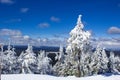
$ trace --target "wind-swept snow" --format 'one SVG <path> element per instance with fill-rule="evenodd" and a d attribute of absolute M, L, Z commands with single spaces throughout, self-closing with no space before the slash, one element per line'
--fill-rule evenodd
<path fill-rule="evenodd" d="M 43 75 L 29 74 L 13 74 L 9 75 L 1 75 L 1 80 L 120 80 L 120 75 L 109 75 L 107 76 L 103 75 L 99 75 L 87 77 L 83 77 L 79 78 L 73 76 L 65 77 L 57 77 L 53 76 Z"/>

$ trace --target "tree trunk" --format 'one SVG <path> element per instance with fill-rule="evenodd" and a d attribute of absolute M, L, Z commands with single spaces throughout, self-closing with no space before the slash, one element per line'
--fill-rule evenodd
<path fill-rule="evenodd" d="M 77 55 L 78 59 L 77 71 L 77 75 L 75 76 L 80 77 L 81 76 L 80 69 L 80 56 L 81 50 L 78 49 L 78 57 Z"/>

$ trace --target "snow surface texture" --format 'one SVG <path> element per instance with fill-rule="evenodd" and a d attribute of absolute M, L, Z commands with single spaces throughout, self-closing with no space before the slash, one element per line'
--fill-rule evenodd
<path fill-rule="evenodd" d="M 120 75 L 105 75 L 107 76 L 103 75 L 98 75 L 94 76 L 84 77 L 78 78 L 73 76 L 63 77 L 57 77 L 45 75 L 41 75 L 27 74 L 13 74 L 9 75 L 1 75 L 1 80 L 120 80 Z"/>

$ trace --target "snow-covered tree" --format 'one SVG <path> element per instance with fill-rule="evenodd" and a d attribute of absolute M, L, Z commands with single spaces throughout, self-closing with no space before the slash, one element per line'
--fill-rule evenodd
<path fill-rule="evenodd" d="M 81 55 L 80 64 L 80 70 L 81 76 L 86 76 L 91 75 L 91 69 L 90 71 L 91 67 L 91 64 L 90 66 L 91 60 L 91 55 L 92 53 L 90 45 L 89 48 L 86 50 L 82 51 Z"/>
<path fill-rule="evenodd" d="M 115 56 L 115 64 L 114 65 L 116 69 L 115 72 L 119 74 L 120 74 L 120 57 L 119 56 Z"/>
<path fill-rule="evenodd" d="M 0 50 L 0 62 L 1 64 L 0 65 L 2 65 L 2 59 L 3 59 L 3 44 L 0 45 L 0 49 L 2 49 Z M 1 66 L 0 66 L 1 67 Z"/>
<path fill-rule="evenodd" d="M 74 29 L 70 32 L 70 38 L 68 40 L 68 44 L 66 50 L 67 55 L 66 56 L 63 65 L 62 63 L 60 67 L 62 67 L 60 71 L 57 72 L 59 76 L 61 75 L 65 76 L 70 75 L 74 75 L 79 76 L 77 77 L 83 76 L 82 73 L 83 70 L 80 65 L 82 65 L 81 63 L 82 57 L 81 59 L 82 55 L 82 54 L 86 54 L 92 51 L 89 51 L 90 49 L 89 50 L 90 46 L 89 39 L 91 34 L 87 31 L 85 31 L 83 30 L 84 26 L 81 20 L 81 15 L 79 15 L 78 19 L 77 24 Z"/>
<path fill-rule="evenodd" d="M 91 55 L 92 60 L 90 64 L 91 66 L 91 70 L 92 74 L 96 74 L 105 73 L 108 71 L 108 64 L 109 60 L 104 48 L 101 48 L 100 45 L 99 43 L 95 51 L 92 56 Z"/>
<path fill-rule="evenodd" d="M 2 69 L 4 63 L 3 62 L 3 56 L 4 58 L 3 53 L 3 44 L 0 44 L 0 49 L 1 47 L 0 54 L 0 74 L 1 76 Z M 0 78 L 1 80 L 1 77 Z"/>
<path fill-rule="evenodd" d="M 40 55 L 39 53 L 37 58 L 38 62 L 38 70 L 39 72 L 37 73 L 44 74 L 51 74 L 52 72 L 52 65 L 50 63 L 51 59 L 47 57 L 46 53 L 44 52 L 46 51 L 40 51 Z"/>
<path fill-rule="evenodd" d="M 36 66 L 37 62 L 35 52 L 34 54 L 33 49 L 31 45 L 29 44 L 28 43 L 28 47 L 26 51 L 25 50 L 25 54 L 24 52 L 21 53 L 18 59 L 22 66 L 21 65 L 22 69 L 22 73 L 34 73 L 35 70 L 36 72 Z"/>
<path fill-rule="evenodd" d="M 89 44 L 89 39 L 91 34 L 87 31 L 85 31 L 83 30 L 84 26 L 81 20 L 81 15 L 79 15 L 78 19 L 77 24 L 74 29 L 70 32 L 70 38 L 68 40 L 68 45 L 66 49 L 66 51 L 68 55 L 67 60 L 68 58 L 67 62 L 73 66 L 74 71 L 71 71 L 74 72 L 74 73 L 75 74 L 80 77 L 81 76 L 82 76 L 81 72 L 82 70 L 80 66 L 81 65 L 80 61 L 81 63 L 81 55 L 84 54 L 84 49 L 85 51 L 87 47 L 88 49 L 88 47 L 90 43 Z M 71 74 L 73 75 L 74 74 L 73 73 Z"/>
<path fill-rule="evenodd" d="M 101 62 L 100 60 L 101 64 L 100 69 L 100 73 L 104 73 L 108 71 L 108 64 L 109 60 L 105 50 L 103 47 L 101 54 Z"/>
<path fill-rule="evenodd" d="M 16 52 L 14 50 L 16 49 L 14 47 L 12 48 L 9 42 L 8 49 L 3 53 L 6 54 L 7 59 L 12 63 L 12 61 L 13 63 L 16 58 Z"/>
<path fill-rule="evenodd" d="M 64 59 L 64 49 L 62 45 L 60 45 L 59 51 L 59 55 L 58 59 L 59 61 L 63 61 Z"/>
<path fill-rule="evenodd" d="M 57 54 L 55 58 L 57 59 L 55 60 L 58 60 L 54 66 L 53 67 L 53 74 L 58 76 L 59 74 L 59 76 L 62 75 L 62 71 L 63 73 L 62 69 L 64 65 L 65 56 L 64 51 L 64 49 L 62 45 L 60 45 L 59 50 L 59 55 Z"/>
<path fill-rule="evenodd" d="M 10 41 L 9 44 L 7 48 L 8 49 L 3 52 L 2 50 L 3 53 L 2 54 L 3 58 L 2 59 L 3 64 L 4 64 L 2 69 L 2 73 L 12 73 L 10 74 L 15 73 L 15 68 L 17 67 L 15 67 L 17 60 L 16 52 L 14 50 L 15 48 L 14 47 L 12 48 L 10 44 Z"/>
<path fill-rule="evenodd" d="M 120 57 L 114 55 L 114 51 L 113 53 L 111 50 L 109 60 L 109 65 L 110 67 L 109 68 L 110 72 L 115 73 L 116 73 L 120 74 Z"/>
<path fill-rule="evenodd" d="M 56 55 L 55 59 L 59 61 L 63 61 L 64 59 L 64 49 L 62 45 L 60 45 L 59 50 L 59 54 L 56 54 Z"/>

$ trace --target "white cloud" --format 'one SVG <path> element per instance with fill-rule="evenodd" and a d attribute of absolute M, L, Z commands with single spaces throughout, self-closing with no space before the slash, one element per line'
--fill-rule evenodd
<path fill-rule="evenodd" d="M 29 8 L 21 8 L 20 11 L 21 13 L 25 13 L 29 11 Z"/>
<path fill-rule="evenodd" d="M 49 39 L 45 38 L 41 40 L 44 42 L 47 42 L 48 40 Z"/>
<path fill-rule="evenodd" d="M 25 35 L 23 36 L 22 32 L 19 30 L 5 29 L 1 29 L 0 32 L 0 43 L 3 43 L 7 45 L 10 38 L 11 43 L 15 45 L 27 45 L 29 43 L 33 44 L 34 42 L 35 44 L 35 40 L 31 38 L 29 37 L 31 36 Z M 36 41 L 36 43 L 37 43 L 37 42 Z"/>
<path fill-rule="evenodd" d="M 120 38 L 119 39 L 117 38 L 118 39 L 114 38 L 110 39 L 112 38 L 101 38 L 95 39 L 95 38 L 91 40 L 91 42 L 94 48 L 95 46 L 95 49 L 98 44 L 103 48 L 112 49 L 120 49 L 120 40 L 119 42 Z"/>
<path fill-rule="evenodd" d="M 18 35 L 16 36 L 11 36 L 11 38 L 16 39 L 24 38 L 21 36 L 23 35 Z"/>
<path fill-rule="evenodd" d="M 33 44 L 35 44 L 35 40 L 31 38 L 29 37 L 31 36 L 25 35 L 24 36 L 22 35 L 20 36 L 14 36 L 10 37 L 10 39 L 12 43 L 12 44 L 17 45 L 27 45 L 28 43 Z M 36 43 L 37 43 L 37 42 L 36 41 Z"/>
<path fill-rule="evenodd" d="M 7 4 L 13 4 L 15 2 L 12 0 L 0 0 L 0 3 Z"/>
<path fill-rule="evenodd" d="M 62 36 L 58 36 L 58 35 L 56 36 L 55 34 L 55 38 L 53 35 L 53 38 L 49 39 L 51 38 L 33 38 L 28 35 L 25 34 L 24 36 L 20 30 L 5 29 L 0 29 L 0 43 L 8 44 L 8 38 L 10 38 L 12 43 L 12 44 L 19 45 L 27 45 L 29 43 L 36 46 L 60 46 L 58 45 L 63 44 L 64 46 L 66 45 L 66 41 L 68 41 Z M 120 49 L 120 38 L 93 38 L 92 40 L 91 38 L 91 42 L 93 46 L 94 47 L 95 47 L 99 44 L 101 44 L 101 47 L 104 47 L 109 49 L 113 48 L 114 49 Z M 8 37 L 6 39 L 6 36 L 10 36 Z"/>
<path fill-rule="evenodd" d="M 40 44 L 41 40 L 39 37 L 37 40 Z"/>
<path fill-rule="evenodd" d="M 0 35 L 3 36 L 15 36 L 22 35 L 21 31 L 17 30 L 5 29 L 0 29 Z"/>
<path fill-rule="evenodd" d="M 120 28 L 116 27 L 111 27 L 108 29 L 108 33 L 111 34 L 120 34 Z"/>
<path fill-rule="evenodd" d="M 102 43 L 101 41 L 101 46 L 109 49 L 120 49 L 120 43 L 116 41 L 103 41 Z"/>
<path fill-rule="evenodd" d="M 11 40 L 11 44 L 18 45 L 27 45 L 29 43 L 35 46 L 59 46 L 61 44 L 65 45 L 66 43 L 66 41 L 62 39 L 58 38 L 50 38 L 52 39 L 44 38 L 33 38 L 28 35 L 25 34 L 24 36 L 20 30 L 5 29 L 0 29 L 0 43 L 5 43 L 3 44 L 8 45 L 9 38 Z"/>
<path fill-rule="evenodd" d="M 50 26 L 50 24 L 45 22 L 43 23 L 41 23 L 37 25 L 41 28 L 45 28 Z"/>
<path fill-rule="evenodd" d="M 26 40 L 29 40 L 31 38 L 27 35 L 26 35 L 22 37 Z"/>
<path fill-rule="evenodd" d="M 116 37 L 118 38 L 112 38 L 115 40 L 120 42 L 120 37 Z"/>
<path fill-rule="evenodd" d="M 43 38 L 42 40 L 41 38 L 40 45 L 41 46 L 59 46 L 61 43 L 64 47 L 66 45 L 66 41 L 59 39 L 53 39 Z"/>
<path fill-rule="evenodd" d="M 54 22 L 59 22 L 60 20 L 60 19 L 54 16 L 53 16 L 49 19 Z"/>

